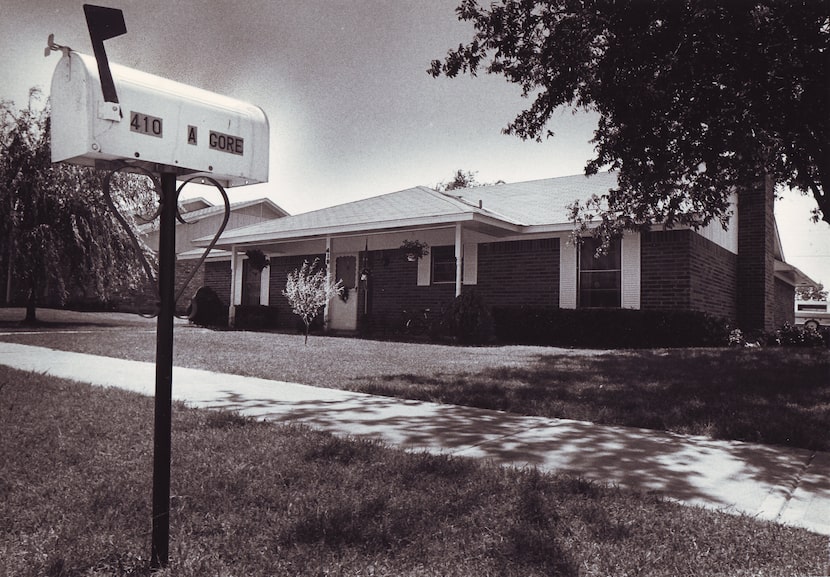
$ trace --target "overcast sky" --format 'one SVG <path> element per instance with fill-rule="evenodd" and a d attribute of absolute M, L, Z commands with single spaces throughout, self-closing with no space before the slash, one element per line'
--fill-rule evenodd
<path fill-rule="evenodd" d="M 528 180 L 581 173 L 594 148 L 589 141 L 597 121 L 593 115 L 562 110 L 551 125 L 557 136 L 540 144 L 501 134 L 500 130 L 528 104 L 516 87 L 497 77 L 434 79 L 425 72 L 431 61 L 472 37 L 472 27 L 455 19 L 455 0 L 121 0 L 100 4 L 123 9 L 128 33 L 105 43 L 110 61 L 247 101 L 264 108 L 271 126 L 270 180 L 268 184 L 230 189 L 231 201 L 268 197 L 293 214 L 420 185 L 431 186 L 451 178 L 456 169 L 476 172 L 479 182 Z M 48 96 L 51 77 L 61 53 L 43 56 L 48 34 L 54 33 L 56 42 L 87 54 L 92 51 L 80 0 L 3 0 L 0 27 L 0 97 L 24 106 L 29 87 L 40 86 Z M 810 203 L 794 197 L 777 207 L 785 258 L 816 280 L 830 286 L 830 225 L 813 226 L 808 222 Z M 189 185 L 182 194 L 220 200 L 211 190 Z"/>

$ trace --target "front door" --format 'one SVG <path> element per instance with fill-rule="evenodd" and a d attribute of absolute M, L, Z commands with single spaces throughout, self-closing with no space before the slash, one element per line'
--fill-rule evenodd
<path fill-rule="evenodd" d="M 241 305 L 259 305 L 261 297 L 262 271 L 250 266 L 249 259 L 243 260 L 243 277 L 241 301 Z"/>
<path fill-rule="evenodd" d="M 342 296 L 333 298 L 329 305 L 329 329 L 334 330 L 353 331 L 357 329 L 358 296 L 357 285 L 357 270 L 358 254 L 346 254 L 333 257 L 334 267 L 334 278 L 341 281 L 344 288 Z"/>

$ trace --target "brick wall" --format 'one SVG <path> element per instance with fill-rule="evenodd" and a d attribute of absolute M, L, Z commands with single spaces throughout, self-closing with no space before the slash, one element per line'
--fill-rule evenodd
<path fill-rule="evenodd" d="M 368 282 L 368 307 L 363 306 L 366 293 L 361 282 L 358 293 L 358 328 L 367 332 L 381 334 L 397 329 L 402 322 L 404 309 L 408 311 L 421 311 L 428 308 L 432 317 L 436 318 L 440 316 L 442 308 L 447 306 L 455 297 L 455 284 L 437 284 L 429 286 L 417 286 L 417 276 L 418 262 L 408 262 L 399 250 L 385 250 L 383 251 L 370 251 L 365 261 L 372 274 Z M 361 267 L 365 259 L 362 252 L 359 259 Z M 364 315 L 363 310 L 368 310 L 368 314 Z"/>
<path fill-rule="evenodd" d="M 645 310 L 690 310 L 704 312 L 732 320 L 736 319 L 737 256 L 690 230 L 673 230 L 669 231 L 654 231 L 643 234 L 641 246 L 641 308 Z"/>
<path fill-rule="evenodd" d="M 176 264 L 175 279 L 175 292 L 177 295 L 181 291 L 181 296 L 176 304 L 176 310 L 181 315 L 187 308 L 192 297 L 201 286 L 205 285 L 205 271 L 204 266 L 198 270 L 192 279 L 182 291 L 184 283 L 195 268 L 199 259 L 189 259 L 187 260 L 177 260 Z"/>
<path fill-rule="evenodd" d="M 738 268 L 737 313 L 739 326 L 746 331 L 756 330 L 770 331 L 775 328 L 774 238 L 774 192 L 772 178 L 766 177 L 740 191 L 738 197 Z"/>
<path fill-rule="evenodd" d="M 475 288 L 488 306 L 510 306 L 519 305 L 542 306 L 559 306 L 559 260 L 560 243 L 558 238 L 542 239 L 487 243 L 479 244 L 478 255 L 478 282 Z"/>
<path fill-rule="evenodd" d="M 691 230 L 674 230 L 661 232 L 646 232 L 641 235 L 641 310 L 661 310 L 688 309 L 691 305 L 691 287 L 692 283 L 690 265 L 691 243 Z"/>
<path fill-rule="evenodd" d="M 774 327 L 777 328 L 783 327 L 784 323 L 795 324 L 795 287 L 777 278 L 774 281 L 775 298 L 774 315 Z"/>
<path fill-rule="evenodd" d="M 487 306 L 526 305 L 558 306 L 559 296 L 559 238 L 541 239 L 478 244 L 477 285 L 463 285 L 463 292 L 473 290 L 480 295 Z M 366 292 L 361 285 L 358 295 L 359 329 L 380 334 L 396 329 L 403 321 L 403 311 L 421 311 L 428 308 L 432 318 L 438 319 L 443 311 L 455 298 L 455 283 L 417 286 L 418 262 L 408 262 L 398 250 L 370 251 L 366 263 L 371 272 L 368 291 L 369 307 L 364 307 Z M 368 308 L 368 315 L 362 314 Z M 364 262 L 361 254 L 360 263 Z"/>
<path fill-rule="evenodd" d="M 231 264 L 229 259 L 225 261 L 205 261 L 204 268 L 203 284 L 212 288 L 225 305 L 230 305 L 231 282 Z"/>
<path fill-rule="evenodd" d="M 735 321 L 737 314 L 736 292 L 737 288 L 737 255 L 691 231 L 687 231 L 691 234 L 690 269 L 691 286 L 690 303 L 691 310 L 703 312 Z"/>

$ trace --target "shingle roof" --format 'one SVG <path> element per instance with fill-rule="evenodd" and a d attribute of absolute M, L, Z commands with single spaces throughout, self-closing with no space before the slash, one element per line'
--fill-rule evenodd
<path fill-rule="evenodd" d="M 617 183 L 614 174 L 603 173 L 590 177 L 582 175 L 453 190 L 445 193 L 421 186 L 247 226 L 224 232 L 220 245 L 307 236 L 318 234 L 446 223 L 478 217 L 509 226 L 523 226 L 568 223 L 568 205 L 577 200 L 584 200 L 594 193 L 602 194 Z"/>
<path fill-rule="evenodd" d="M 532 225 L 560 224 L 569 222 L 569 213 L 568 206 L 577 200 L 583 201 L 595 193 L 601 195 L 617 184 L 616 176 L 612 173 L 607 172 L 588 177 L 581 175 L 571 176 L 469 188 L 450 191 L 446 194 L 457 195 L 477 207 L 480 199 L 483 209 L 499 215 L 517 224 Z"/>

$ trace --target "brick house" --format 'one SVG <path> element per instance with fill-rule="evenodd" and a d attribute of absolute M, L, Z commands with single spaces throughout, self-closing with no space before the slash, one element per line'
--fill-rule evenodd
<path fill-rule="evenodd" d="M 593 238 L 578 248 L 569 240 L 572 226 L 568 219 L 568 205 L 616 186 L 615 174 L 603 173 L 590 177 L 574 176 L 439 192 L 423 186 L 230 230 L 223 235 L 217 246 L 231 254 L 230 261 L 207 263 L 205 276 L 227 304 L 262 304 L 277 308 L 278 323 L 287 328 L 297 322 L 282 294 L 287 273 L 316 258 L 329 263 L 328 272 L 349 288 L 349 299 L 333 299 L 324 314 L 327 330 L 346 332 L 382 328 L 400 318 L 402 309 L 439 309 L 463 291 L 473 288 L 489 306 L 529 305 L 568 308 L 614 308 L 703 311 L 730 320 L 746 330 L 774 330 L 786 321 L 793 323 L 794 287 L 811 281 L 798 270 L 784 262 L 773 213 L 773 185 L 765 181 L 736 200 L 729 230 L 717 224 L 697 231 L 686 228 L 625 233 L 604 257 L 594 258 Z M 254 275 L 246 265 L 245 250 L 257 247 L 270 257 L 271 266 Z M 429 245 L 429 255 L 410 262 L 399 249 L 403 240 L 421 240 Z M 206 245 L 209 239 L 201 238 L 195 244 Z"/>
<path fill-rule="evenodd" d="M 196 266 L 205 250 L 193 242 L 197 239 L 207 236 L 209 242 L 217 232 L 223 220 L 225 209 L 224 205 L 217 206 L 202 198 L 194 198 L 179 202 L 180 214 L 184 222 L 176 221 L 176 292 L 180 291 L 184 282 Z M 217 271 L 229 270 L 231 254 L 227 251 L 213 249 L 209 256 L 205 266 L 198 270 L 191 281 L 185 289 L 177 307 L 181 312 L 186 308 L 190 297 L 201 286 L 205 285 L 217 287 L 227 301 L 229 296 L 228 283 L 222 273 L 216 278 Z M 289 214 L 268 198 L 230 203 L 230 213 L 226 231 L 284 217 Z M 158 251 L 159 241 L 158 220 L 139 226 L 144 241 L 153 251 Z"/>

